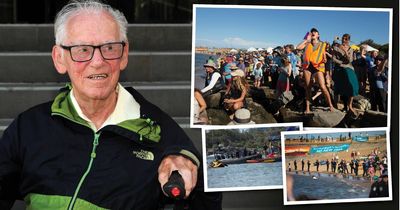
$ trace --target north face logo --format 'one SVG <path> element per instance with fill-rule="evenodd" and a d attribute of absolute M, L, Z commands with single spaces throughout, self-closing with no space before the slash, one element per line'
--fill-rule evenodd
<path fill-rule="evenodd" d="M 144 160 L 148 160 L 153 161 L 154 159 L 154 154 L 152 152 L 143 150 L 139 150 L 141 151 L 135 151 L 131 152 L 135 155 L 136 155 L 136 157 Z"/>

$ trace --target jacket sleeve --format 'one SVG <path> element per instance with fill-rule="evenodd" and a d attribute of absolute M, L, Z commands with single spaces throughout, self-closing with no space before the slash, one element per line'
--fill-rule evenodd
<path fill-rule="evenodd" d="M 200 168 L 200 162 L 199 158 L 200 156 L 198 152 L 190 139 L 183 130 L 173 119 L 166 115 L 162 123 L 161 127 L 161 143 L 164 149 L 163 156 L 172 155 L 181 155 L 191 160 L 195 164 Z"/>
<path fill-rule="evenodd" d="M 18 191 L 19 187 L 19 180 L 21 169 L 21 162 L 18 156 L 19 152 L 19 144 L 17 120 L 15 120 L 4 132 L 0 140 L 0 209 L 11 209 L 12 206 L 15 200 L 20 198 Z"/>

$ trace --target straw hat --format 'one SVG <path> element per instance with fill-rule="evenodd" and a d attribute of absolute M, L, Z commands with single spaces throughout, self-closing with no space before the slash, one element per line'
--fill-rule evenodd
<path fill-rule="evenodd" d="M 243 71 L 241 70 L 235 70 L 231 72 L 231 76 L 234 77 L 236 76 L 243 77 L 245 76 Z"/>

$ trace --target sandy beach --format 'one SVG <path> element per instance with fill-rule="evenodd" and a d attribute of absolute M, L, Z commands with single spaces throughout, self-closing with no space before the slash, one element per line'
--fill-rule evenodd
<path fill-rule="evenodd" d="M 332 153 L 334 152 L 320 153 L 308 154 L 304 156 L 295 156 L 297 157 L 289 156 L 285 156 L 286 166 L 287 171 L 290 162 L 292 172 L 294 169 L 294 160 L 298 161 L 297 162 L 297 170 L 301 172 L 301 161 L 303 158 L 305 162 L 304 171 L 307 171 L 307 160 L 310 160 L 311 164 L 310 168 L 310 172 L 317 172 L 315 164 L 316 160 L 323 161 L 330 160 L 336 157 L 340 160 L 344 159 L 348 163 L 352 160 L 351 153 L 354 152 L 360 155 L 355 156 L 355 158 L 360 160 L 359 165 L 358 172 L 359 176 L 362 175 L 362 160 L 366 157 L 373 152 L 374 149 L 378 149 L 378 155 L 380 158 L 387 153 L 386 138 L 382 138 L 378 139 L 370 140 L 367 142 L 358 142 L 354 141 L 340 142 L 343 144 L 350 144 L 349 150 Z M 306 143 L 298 144 L 293 143 L 285 145 L 295 146 L 306 145 L 313 147 L 324 145 L 333 145 L 338 144 L 326 143 Z M 327 172 L 326 165 L 319 165 L 319 172 L 330 174 L 333 172 Z M 348 169 L 350 173 L 350 166 Z"/>

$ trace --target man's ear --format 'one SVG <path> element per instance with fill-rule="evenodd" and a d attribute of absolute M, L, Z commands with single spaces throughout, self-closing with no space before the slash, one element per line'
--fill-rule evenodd
<path fill-rule="evenodd" d="M 129 54 L 129 44 L 127 41 L 126 44 L 124 48 L 123 56 L 121 58 L 120 66 L 120 70 L 122 71 L 127 67 Z"/>
<path fill-rule="evenodd" d="M 67 72 L 67 68 L 66 68 L 64 59 L 63 58 L 63 53 L 64 53 L 62 48 L 57 45 L 54 45 L 52 51 L 52 57 L 54 65 L 58 73 L 63 74 L 65 74 Z"/>

